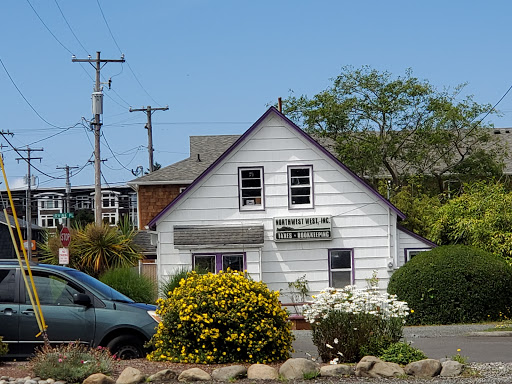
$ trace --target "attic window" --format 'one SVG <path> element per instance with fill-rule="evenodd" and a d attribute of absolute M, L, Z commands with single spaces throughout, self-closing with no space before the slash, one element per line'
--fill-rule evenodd
<path fill-rule="evenodd" d="M 239 202 L 240 210 L 260 210 L 264 209 L 263 180 L 263 167 L 255 167 L 251 168 L 239 168 L 238 172 L 239 174 Z"/>
<path fill-rule="evenodd" d="M 312 175 L 313 171 L 312 166 L 290 166 L 288 169 L 289 203 L 289 208 L 313 208 L 313 190 Z"/>

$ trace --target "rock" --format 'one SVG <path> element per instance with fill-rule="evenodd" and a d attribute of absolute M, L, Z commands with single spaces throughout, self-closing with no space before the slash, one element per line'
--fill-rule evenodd
<path fill-rule="evenodd" d="M 138 384 L 144 381 L 145 381 L 145 376 L 137 369 L 130 367 L 126 367 L 122 372 L 118 378 L 116 382 L 116 384 Z"/>
<path fill-rule="evenodd" d="M 464 365 L 456 361 L 453 361 L 449 360 L 451 361 L 446 361 L 441 364 L 442 366 L 441 373 L 440 371 L 440 376 L 445 377 L 454 377 L 459 376 L 462 372 L 464 368 Z"/>
<path fill-rule="evenodd" d="M 211 377 L 215 380 L 220 381 L 230 381 L 234 379 L 244 378 L 247 374 L 247 368 L 243 366 L 239 365 L 229 366 L 220 368 L 213 370 Z"/>
<path fill-rule="evenodd" d="M 347 365 L 339 364 L 332 364 L 334 365 L 330 365 L 322 366 L 320 369 L 320 376 L 325 377 L 347 376 L 354 375 L 354 371 L 353 368 Z"/>
<path fill-rule="evenodd" d="M 358 377 L 385 378 L 397 377 L 400 376 L 405 375 L 405 371 L 396 363 L 385 362 L 373 356 L 364 356 L 356 366 L 355 375 Z"/>
<path fill-rule="evenodd" d="M 440 373 L 442 368 L 441 363 L 437 360 L 429 359 L 422 360 L 410 363 L 405 367 L 405 374 L 424 378 L 428 377 L 432 377 L 436 376 Z"/>
<path fill-rule="evenodd" d="M 192 368 L 184 371 L 179 375 L 178 380 L 181 382 L 202 381 L 208 381 L 212 380 L 212 378 L 208 373 L 201 369 L 197 368 Z"/>
<path fill-rule="evenodd" d="M 169 381 L 177 379 L 178 375 L 179 374 L 170 369 L 166 369 L 158 372 L 154 374 L 149 376 L 147 379 L 148 382 L 154 382 Z"/>
<path fill-rule="evenodd" d="M 247 378 L 253 380 L 277 380 L 279 376 L 277 370 L 270 366 L 263 364 L 253 364 L 248 368 L 247 373 Z"/>
<path fill-rule="evenodd" d="M 303 358 L 292 358 L 287 360 L 284 364 L 282 364 L 279 370 L 279 374 L 283 379 L 288 380 L 297 379 L 312 378 L 320 374 L 320 369 L 319 364 L 307 359 Z"/>
<path fill-rule="evenodd" d="M 95 373 L 97 374 L 93 374 L 86 378 L 83 382 L 83 384 L 114 384 L 115 380 L 110 377 L 105 375 L 106 374 L 99 373 Z"/>

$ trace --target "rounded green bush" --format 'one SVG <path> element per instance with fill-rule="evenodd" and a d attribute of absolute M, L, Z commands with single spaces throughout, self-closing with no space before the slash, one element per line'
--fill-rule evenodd
<path fill-rule="evenodd" d="M 245 277 L 241 272 L 228 271 L 217 274 L 201 274 L 190 272 L 187 278 L 181 280 L 178 287 L 165 299 L 159 299 L 157 313 L 161 316 L 162 320 L 151 342 L 155 349 L 147 356 L 149 360 L 189 363 L 227 363 L 238 362 L 265 363 L 287 359 L 292 348 L 293 335 L 290 330 L 287 311 L 281 308 L 279 300 L 279 293 L 270 291 L 264 283 L 254 281 Z"/>
<path fill-rule="evenodd" d="M 379 358 L 384 361 L 391 362 L 399 364 L 406 365 L 412 362 L 419 361 L 427 358 L 427 357 L 422 350 L 413 347 L 409 344 L 402 342 L 398 342 L 390 345 L 385 349 L 381 351 Z"/>
<path fill-rule="evenodd" d="M 144 303 L 155 303 L 156 299 L 157 287 L 157 283 L 147 276 L 141 275 L 132 268 L 115 268 L 107 271 L 100 277 L 100 281 L 106 284 L 137 302 Z"/>
<path fill-rule="evenodd" d="M 456 245 L 437 247 L 430 251 L 421 253 L 393 273 L 388 286 L 388 293 L 397 295 L 400 300 L 406 301 L 411 309 L 411 313 L 407 320 L 407 324 L 435 324 L 466 323 L 498 319 L 501 313 L 509 313 L 512 303 L 512 267 L 502 258 L 473 247 Z"/>

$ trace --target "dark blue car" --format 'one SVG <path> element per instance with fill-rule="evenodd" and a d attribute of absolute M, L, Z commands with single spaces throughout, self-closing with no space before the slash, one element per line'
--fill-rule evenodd
<path fill-rule="evenodd" d="M 109 348 L 112 353 L 123 359 L 144 357 L 147 352 L 143 346 L 155 332 L 159 319 L 155 312 L 156 307 L 152 305 L 137 303 L 91 276 L 74 269 L 55 265 L 31 264 L 30 266 L 39 298 L 44 319 L 47 326 L 47 335 L 52 344 L 67 343 L 79 340 L 93 347 L 103 346 Z M 26 357 L 32 355 L 36 347 L 44 343 L 42 336 L 37 337 L 39 329 L 29 298 L 18 261 L 16 260 L 0 261 L 0 335 L 9 347 L 8 357 Z"/>

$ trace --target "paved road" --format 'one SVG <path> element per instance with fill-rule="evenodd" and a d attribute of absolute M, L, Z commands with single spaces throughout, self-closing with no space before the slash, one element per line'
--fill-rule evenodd
<path fill-rule="evenodd" d="M 469 362 L 512 362 L 512 333 L 494 333 L 490 336 L 482 331 L 493 326 L 491 325 L 475 324 L 471 325 L 430 326 L 426 327 L 404 327 L 404 339 L 415 347 L 420 349 L 430 358 L 439 359 L 456 354 L 457 349 L 461 349 L 460 355 L 467 357 Z M 296 339 L 293 345 L 295 350 L 293 357 L 306 357 L 310 354 L 313 358 L 318 356 L 316 348 L 312 343 L 310 331 L 294 331 Z"/>

